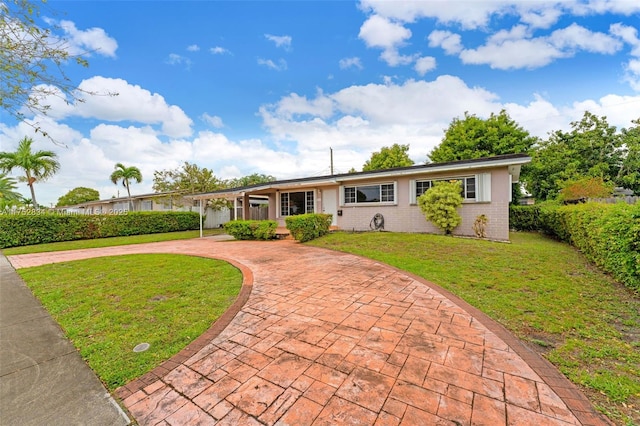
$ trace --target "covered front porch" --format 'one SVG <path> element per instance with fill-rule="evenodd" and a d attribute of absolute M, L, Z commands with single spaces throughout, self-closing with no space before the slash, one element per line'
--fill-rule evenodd
<path fill-rule="evenodd" d="M 308 213 L 328 213 L 333 215 L 333 225 L 335 229 L 338 203 L 338 184 L 335 179 L 314 180 L 308 182 L 304 180 L 282 181 L 246 187 L 223 190 L 208 193 L 192 195 L 191 198 L 198 201 L 201 218 L 201 224 L 206 204 L 210 200 L 225 200 L 232 205 L 232 211 L 231 220 L 275 220 L 278 225 L 277 235 L 284 239 L 289 233 L 285 226 L 285 217 Z"/>

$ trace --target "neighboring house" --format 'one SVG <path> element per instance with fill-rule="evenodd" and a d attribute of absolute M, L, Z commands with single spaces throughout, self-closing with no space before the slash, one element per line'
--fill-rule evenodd
<path fill-rule="evenodd" d="M 136 195 L 132 195 L 131 199 L 133 206 L 133 211 L 199 211 L 199 203 L 178 193 L 167 193 L 153 193 Z M 70 206 L 57 207 L 56 210 L 63 210 L 69 212 L 81 214 L 119 214 L 130 211 L 129 197 L 114 197 L 114 198 L 92 201 Z M 215 210 L 208 208 L 206 214 L 203 224 L 203 228 L 216 228 L 230 220 L 231 220 L 231 211 L 225 208 L 220 210 Z"/>
<path fill-rule="evenodd" d="M 373 217 L 380 213 L 384 220 L 384 230 L 396 232 L 410 232 L 443 233 L 440 229 L 427 221 L 417 204 L 417 198 L 439 180 L 458 180 L 462 183 L 464 200 L 459 212 L 462 217 L 462 224 L 453 231 L 455 235 L 474 236 L 473 223 L 478 216 L 484 214 L 488 219 L 486 235 L 490 240 L 509 240 L 509 205 L 512 194 L 512 183 L 518 182 L 521 166 L 530 162 L 532 158 L 522 153 L 485 158 L 364 172 L 285 180 L 189 196 L 196 200 L 225 198 L 233 202 L 245 218 L 250 218 L 250 200 L 259 195 L 268 199 L 268 218 L 277 221 L 280 226 L 285 226 L 285 217 L 305 213 L 328 213 L 333 215 L 333 225 L 339 229 L 351 231 L 363 231 L 371 229 L 374 223 Z"/>

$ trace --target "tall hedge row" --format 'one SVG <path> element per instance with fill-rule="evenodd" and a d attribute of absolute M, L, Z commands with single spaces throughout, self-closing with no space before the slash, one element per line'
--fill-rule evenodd
<path fill-rule="evenodd" d="M 34 212 L 37 214 L 0 214 L 0 248 L 85 239 L 158 233 L 199 229 L 199 215 L 195 212 L 133 212 L 116 215 L 76 215 Z"/>
<path fill-rule="evenodd" d="M 591 202 L 583 204 L 562 206 L 555 205 L 513 206 L 510 215 L 512 228 L 518 230 L 541 230 L 575 246 L 591 261 L 634 290 L 640 291 L 640 202 L 633 205 L 623 203 L 609 204 Z"/>

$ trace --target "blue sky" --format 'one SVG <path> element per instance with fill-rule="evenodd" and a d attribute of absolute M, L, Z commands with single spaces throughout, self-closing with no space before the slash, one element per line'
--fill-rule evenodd
<path fill-rule="evenodd" d="M 50 117 L 30 117 L 66 146 L 55 145 L 4 114 L 0 122 L 0 151 L 12 151 L 23 136 L 34 137 L 36 149 L 52 149 L 60 156 L 61 170 L 53 179 L 35 185 L 40 204 L 48 205 L 77 185 L 99 189 L 102 199 L 124 192 L 107 180 L 116 162 L 140 167 L 144 182 L 133 186 L 133 193 L 151 192 L 153 171 L 177 167 L 187 161 L 212 169 L 222 180 L 261 172 L 281 179 L 329 174 L 329 148 L 333 148 L 336 173 L 360 168 L 373 152 L 394 143 L 409 144 L 411 158 L 423 164 L 429 151 L 439 143 L 451 120 L 468 112 L 483 117 L 504 109 L 527 131 L 544 139 L 551 130 L 566 129 L 587 110 L 607 117 L 610 124 L 628 128 L 633 118 L 640 118 L 640 2 L 633 0 L 535 1 L 293 1 L 50 1 L 42 13 L 41 26 L 56 24 L 72 52 L 88 52 L 89 69 L 67 64 L 64 71 L 84 90 L 119 93 L 118 97 L 93 96 L 73 106 L 52 98 Z M 27 187 L 21 183 L 20 190 L 28 196 Z"/>

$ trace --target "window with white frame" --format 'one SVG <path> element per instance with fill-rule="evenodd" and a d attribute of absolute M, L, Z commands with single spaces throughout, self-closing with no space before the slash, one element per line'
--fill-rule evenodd
<path fill-rule="evenodd" d="M 125 202 L 120 202 L 114 203 L 113 208 L 113 210 L 118 211 L 129 211 L 129 202 L 127 201 Z"/>
<path fill-rule="evenodd" d="M 280 216 L 290 216 L 308 213 L 314 213 L 315 209 L 315 200 L 314 191 L 302 191 L 298 192 L 284 192 L 280 193 Z"/>
<path fill-rule="evenodd" d="M 342 204 L 369 204 L 373 203 L 380 204 L 395 204 L 396 200 L 396 183 L 385 183 L 383 184 L 379 184 L 352 186 L 343 186 L 341 189 Z"/>
<path fill-rule="evenodd" d="M 410 181 L 410 200 L 411 204 L 417 204 L 417 198 L 423 194 L 432 187 L 435 182 L 444 181 L 456 181 L 461 183 L 461 193 L 465 201 L 469 201 L 486 202 L 491 201 L 491 173 L 483 173 L 472 176 L 448 178 L 441 178 L 429 180 L 414 180 Z"/>
<path fill-rule="evenodd" d="M 142 200 L 140 204 L 140 210 L 143 211 L 152 211 L 153 209 L 153 201 L 151 200 Z"/>

